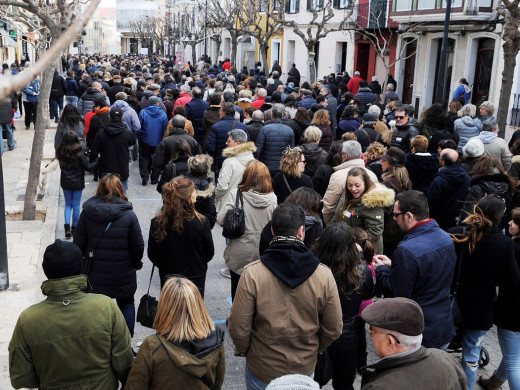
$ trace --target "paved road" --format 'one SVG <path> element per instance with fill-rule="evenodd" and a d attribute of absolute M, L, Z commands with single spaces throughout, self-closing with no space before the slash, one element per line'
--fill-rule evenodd
<path fill-rule="evenodd" d="M 221 229 L 217 224 L 213 230 L 213 236 L 215 247 L 215 257 L 209 264 L 205 293 L 205 301 L 210 315 L 214 321 L 226 331 L 226 375 L 223 389 L 245 389 L 243 374 L 245 366 L 245 358 L 233 357 L 233 346 L 225 325 L 225 321 L 228 316 L 231 304 L 230 293 L 230 280 L 221 276 L 218 270 L 224 266 L 223 253 L 225 246 L 225 241 L 221 234 Z M 137 162 L 132 162 L 129 182 L 128 197 L 133 206 L 141 225 L 143 236 L 147 245 L 150 221 L 157 212 L 161 204 L 160 195 L 152 185 L 142 186 Z M 501 355 L 496 336 L 496 329 L 493 328 L 484 343 L 491 356 L 491 363 L 481 372 L 490 375 L 499 363 Z M 138 272 L 138 287 L 135 297 L 137 307 L 140 296 L 146 293 L 151 270 L 151 263 L 146 256 L 146 249 L 143 269 Z M 145 337 L 154 333 L 152 329 L 144 328 L 137 322 L 133 342 L 134 347 L 138 346 Z M 82 202 L 94 194 L 97 183 L 92 181 L 92 175 L 86 175 L 86 187 L 83 193 Z M 60 195 L 60 209 L 56 237 L 64 238 L 63 219 L 64 200 Z M 155 274 L 152 282 L 151 295 L 158 297 L 160 292 L 160 284 L 158 274 Z M 377 360 L 370 337 L 368 337 L 369 363 Z M 355 385 L 356 390 L 360 388 L 360 377 L 358 376 Z M 325 387 L 325 389 L 332 389 L 331 383 Z M 503 389 L 509 389 L 505 385 Z"/>

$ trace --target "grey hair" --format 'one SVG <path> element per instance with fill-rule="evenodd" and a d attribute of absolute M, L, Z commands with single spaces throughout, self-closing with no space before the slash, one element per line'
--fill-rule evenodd
<path fill-rule="evenodd" d="M 181 85 L 180 88 L 180 90 L 183 92 L 190 93 L 191 90 L 189 86 L 184 84 L 185 85 Z"/>
<path fill-rule="evenodd" d="M 173 127 L 178 128 L 185 128 L 186 118 L 181 115 L 178 114 L 174 116 L 171 121 Z"/>
<path fill-rule="evenodd" d="M 266 89 L 262 88 L 260 88 L 257 93 L 258 96 L 261 97 L 265 97 L 267 96 L 267 92 Z"/>
<path fill-rule="evenodd" d="M 260 110 L 255 110 L 252 114 L 252 120 L 258 121 L 262 122 L 264 119 L 264 113 Z"/>
<path fill-rule="evenodd" d="M 224 102 L 226 102 L 233 103 L 234 101 L 235 96 L 234 91 L 229 90 L 225 90 L 223 93 L 223 98 Z"/>
<path fill-rule="evenodd" d="M 494 104 L 488 101 L 484 101 L 480 106 L 479 108 L 485 107 L 486 113 L 491 114 L 493 114 L 495 110 L 495 108 Z"/>
<path fill-rule="evenodd" d="M 472 104 L 468 104 L 464 106 L 458 111 L 458 116 L 461 117 L 466 116 L 475 117 L 476 113 L 476 106 Z"/>
<path fill-rule="evenodd" d="M 276 104 L 272 107 L 271 111 L 272 117 L 275 119 L 282 119 L 284 115 L 285 111 L 285 106 L 282 104 Z"/>
<path fill-rule="evenodd" d="M 236 142 L 244 143 L 247 142 L 247 134 L 241 129 L 234 129 L 229 132 L 228 133 L 229 136 Z"/>
<path fill-rule="evenodd" d="M 360 158 L 362 153 L 362 149 L 361 144 L 357 141 L 352 140 L 348 140 L 348 141 L 343 142 L 342 153 L 347 154 L 350 159 L 355 158 Z"/>
<path fill-rule="evenodd" d="M 209 176 L 211 173 L 211 166 L 213 162 L 213 158 L 206 154 L 199 154 L 189 158 L 188 161 L 188 169 L 190 173 L 196 176 Z"/>
<path fill-rule="evenodd" d="M 375 115 L 378 119 L 380 117 L 381 111 L 380 107 L 376 105 L 369 106 L 368 113 Z"/>
<path fill-rule="evenodd" d="M 498 123 L 494 120 L 487 120 L 482 123 L 482 131 L 484 131 L 493 132 L 493 131 L 498 129 Z"/>
<path fill-rule="evenodd" d="M 387 89 L 392 90 L 396 89 L 395 88 L 394 84 L 393 83 L 389 83 L 387 86 Z"/>
<path fill-rule="evenodd" d="M 239 98 L 251 98 L 252 96 L 251 91 L 247 89 L 244 89 L 239 92 Z"/>
<path fill-rule="evenodd" d="M 322 132 L 318 127 L 314 126 L 308 126 L 304 132 L 304 140 L 307 142 L 314 142 L 319 141 L 322 137 Z"/>
<path fill-rule="evenodd" d="M 128 97 L 126 93 L 124 92 L 118 92 L 115 96 L 116 100 L 121 100 L 125 101 L 127 98 Z"/>
<path fill-rule="evenodd" d="M 422 341 L 423 337 L 422 334 L 417 336 L 413 336 L 405 335 L 395 331 L 382 328 L 381 328 L 383 332 L 387 333 L 392 335 L 399 340 L 400 344 L 404 345 L 410 348 L 411 349 L 416 348 L 421 346 Z"/>
<path fill-rule="evenodd" d="M 331 94 L 331 90 L 330 89 L 327 85 L 323 85 L 321 89 L 326 91 L 328 95 Z"/>
<path fill-rule="evenodd" d="M 224 87 L 223 83 L 222 81 L 219 81 L 215 82 L 215 87 L 214 85 L 215 91 L 222 92 Z"/>

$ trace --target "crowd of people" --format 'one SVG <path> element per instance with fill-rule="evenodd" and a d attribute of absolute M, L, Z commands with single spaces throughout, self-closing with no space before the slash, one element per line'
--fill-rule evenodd
<path fill-rule="evenodd" d="M 215 253 L 212 232 L 215 223 L 226 226 L 230 213 L 243 210 L 243 233 L 226 239 L 225 258 L 233 303 L 227 323 L 235 354 L 246 358 L 245 382 L 248 389 L 268 389 L 313 378 L 327 361 L 332 370 L 333 389 L 352 389 L 357 372 L 363 375 L 362 390 L 396 387 L 408 389 L 474 389 L 483 340 L 495 323 L 503 358 L 493 376 L 477 378 L 483 388 L 496 390 L 507 380 L 511 389 L 520 390 L 520 318 L 515 308 L 520 302 L 520 132 L 514 134 L 509 144 L 499 137 L 494 105 L 487 101 L 471 105 L 471 89 L 463 78 L 446 110 L 439 102 L 425 108 L 417 121 L 414 107 L 400 102 L 396 82 L 390 74 L 382 86 L 375 75 L 369 84 L 359 72 L 328 75 L 312 84 L 302 80 L 294 64 L 284 82 L 277 62 L 266 76 L 258 62 L 254 69 L 237 69 L 226 60 L 212 65 L 209 57 L 179 69 L 173 61 L 154 58 L 110 56 L 88 57 L 70 56 L 62 60 L 67 79 L 55 72 L 50 116 L 58 123 L 55 144 L 65 202 L 65 238 L 74 242 L 57 240 L 46 252 L 43 265 L 48 279 L 42 288 L 49 300 L 28 309 L 21 315 L 10 345 L 11 380 L 14 387 L 75 386 L 93 380 L 115 390 L 118 380 L 129 389 L 174 387 L 221 389 L 225 373 L 223 333 L 211 320 L 203 303 L 208 265 Z M 127 195 L 130 162 L 138 160 L 141 185 L 156 184 L 164 205 L 151 221 L 147 247 L 148 259 L 158 268 L 162 290 L 154 326 L 158 334 L 146 338 L 133 361 L 131 344 L 135 323 L 136 272 L 141 268 L 145 246 L 139 222 Z M 66 365 L 67 356 L 80 361 L 86 349 L 90 356 L 74 370 L 55 371 L 48 356 L 57 355 Z M 98 183 L 96 195 L 80 205 L 87 170 Z M 367 366 L 366 323 L 381 361 Z M 445 352 L 457 334 L 463 349 L 460 363 Z M 90 333 L 92 307 L 102 307 L 108 313 Z M 455 295 L 462 319 L 455 321 L 452 308 Z M 51 316 L 60 313 L 42 327 L 34 318 Z M 77 311 L 61 325 L 64 310 Z"/>

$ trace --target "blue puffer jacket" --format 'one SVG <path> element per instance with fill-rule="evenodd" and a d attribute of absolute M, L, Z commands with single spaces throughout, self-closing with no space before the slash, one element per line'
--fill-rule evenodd
<path fill-rule="evenodd" d="M 464 105 L 466 105 L 470 102 L 471 92 L 471 87 L 468 86 L 464 84 L 462 84 L 458 86 L 454 92 L 452 99 L 453 100 L 458 97 L 462 97 L 465 101 Z"/>
<path fill-rule="evenodd" d="M 25 86 L 22 90 L 26 95 L 26 98 L 28 102 L 38 102 L 39 98 L 40 90 L 40 82 L 38 78 L 37 78 Z M 36 93 L 36 95 L 33 94 Z"/>
<path fill-rule="evenodd" d="M 423 333 L 423 346 L 430 348 L 438 348 L 450 342 L 455 333 L 452 317 L 450 301 L 450 289 L 457 260 L 453 242 L 449 234 L 443 231 L 435 221 L 431 221 L 414 228 L 407 234 L 393 253 L 391 269 L 383 265 L 376 269 L 377 286 L 386 297 L 403 297 L 411 299 L 417 302 L 423 310 L 425 326 Z"/>
<path fill-rule="evenodd" d="M 190 102 L 185 105 L 185 110 L 186 118 L 192 122 L 194 130 L 194 138 L 199 139 L 203 139 L 205 134 L 202 124 L 205 111 L 209 108 L 209 104 L 200 98 L 193 98 Z"/>
<path fill-rule="evenodd" d="M 351 117 L 349 118 L 341 119 L 339 123 L 338 122 L 338 127 L 336 139 L 341 139 L 341 137 L 344 133 L 349 132 L 353 132 L 359 129 L 359 128 L 361 124 L 357 118 Z"/>
<path fill-rule="evenodd" d="M 259 134 L 256 142 L 257 150 L 255 154 L 256 158 L 263 162 L 271 172 L 278 172 L 280 169 L 280 163 L 283 151 L 285 150 L 287 146 L 294 147 L 294 132 L 289 126 L 285 125 L 279 120 L 275 120 L 274 122 L 263 127 Z"/>
<path fill-rule="evenodd" d="M 79 87 L 77 82 L 74 78 L 70 77 L 67 77 L 66 80 L 66 96 L 78 96 L 79 92 Z"/>
<path fill-rule="evenodd" d="M 167 116 L 160 106 L 152 105 L 142 110 L 139 115 L 139 119 L 141 126 L 141 130 L 139 133 L 139 139 L 146 144 L 153 147 L 157 146 L 161 141 L 168 124 Z"/>
<path fill-rule="evenodd" d="M 361 116 L 368 111 L 368 108 L 375 102 L 377 98 L 376 96 L 369 87 L 362 87 L 364 88 L 360 88 L 358 92 L 354 97 L 362 102 L 362 106 L 358 107 L 359 111 L 359 115 Z"/>
<path fill-rule="evenodd" d="M 308 110 L 310 110 L 313 104 L 316 104 L 316 100 L 311 96 L 308 96 L 298 102 L 297 107 L 303 107 Z"/>
<path fill-rule="evenodd" d="M 482 125 L 481 121 L 477 118 L 473 118 L 469 116 L 465 116 L 458 119 L 454 121 L 454 130 L 459 134 L 460 138 L 457 150 L 462 154 L 462 149 L 466 144 L 471 137 L 479 136 L 480 132 L 482 129 Z"/>
<path fill-rule="evenodd" d="M 211 127 L 210 133 L 206 145 L 206 152 L 216 160 L 219 170 L 222 166 L 224 159 L 222 152 L 226 147 L 226 141 L 228 138 L 228 134 L 233 128 L 234 123 L 234 129 L 241 129 L 249 136 L 246 125 L 235 119 L 235 116 L 224 116 Z"/>

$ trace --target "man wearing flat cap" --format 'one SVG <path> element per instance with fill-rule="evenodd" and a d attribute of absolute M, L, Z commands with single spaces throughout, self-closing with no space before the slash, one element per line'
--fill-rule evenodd
<path fill-rule="evenodd" d="M 120 310 L 109 297 L 90 293 L 91 288 L 86 275 L 81 275 L 82 253 L 74 243 L 57 240 L 44 253 L 42 268 L 48 279 L 42 283 L 42 293 L 48 297 L 44 301 L 30 307 L 22 312 L 16 325 L 9 347 L 9 370 L 11 383 L 14 388 L 71 389 L 118 389 L 120 381 L 124 386 L 133 361 L 130 334 L 124 318 Z"/>
<path fill-rule="evenodd" d="M 395 389 L 406 390 L 435 390 L 439 389 L 448 390 L 467 390 L 466 378 L 461 366 L 452 356 L 445 352 L 437 349 L 427 349 L 421 345 L 424 326 L 424 318 L 421 308 L 415 301 L 405 298 L 385 298 L 374 303 L 365 308 L 361 314 L 362 319 L 369 325 L 369 333 L 373 340 L 376 352 L 381 359 L 373 365 L 369 365 L 367 373 L 363 377 L 361 390 Z"/>

